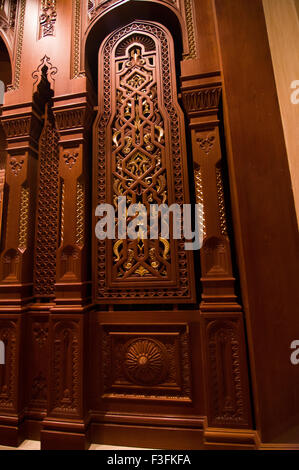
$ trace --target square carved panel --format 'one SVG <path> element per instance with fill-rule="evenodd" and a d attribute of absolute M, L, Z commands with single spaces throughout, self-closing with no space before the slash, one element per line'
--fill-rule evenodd
<path fill-rule="evenodd" d="M 144 324 L 102 324 L 102 352 L 103 374 L 103 398 L 128 398 L 170 400 L 191 402 L 191 382 L 189 332 L 187 324 L 174 324 L 168 325 L 158 324 L 154 325 Z"/>

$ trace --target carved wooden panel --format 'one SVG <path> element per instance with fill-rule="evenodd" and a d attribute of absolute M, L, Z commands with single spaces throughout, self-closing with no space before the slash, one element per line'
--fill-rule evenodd
<path fill-rule="evenodd" d="M 50 108 L 47 108 L 45 122 L 40 139 L 39 152 L 39 183 L 38 202 L 36 224 L 35 268 L 34 277 L 34 295 L 41 297 L 50 297 L 54 295 L 56 276 L 56 254 L 58 234 L 58 223 L 59 211 L 58 207 L 59 195 L 59 185 L 58 172 L 59 164 L 58 145 L 59 137 L 55 127 L 54 120 Z"/>
<path fill-rule="evenodd" d="M 184 324 L 152 325 L 145 324 L 135 325 L 110 325 L 102 324 L 102 350 L 103 398 L 121 398 L 125 399 L 134 398 L 141 399 L 182 401 L 191 402 L 191 379 L 189 334 L 188 325 Z"/>
<path fill-rule="evenodd" d="M 28 409 L 36 411 L 45 411 L 47 407 L 48 387 L 48 368 L 49 346 L 49 327 L 48 314 L 42 315 L 33 315 L 28 318 L 28 343 L 30 351 L 28 358 L 29 362 L 27 366 L 28 388 Z"/>
<path fill-rule="evenodd" d="M 53 320 L 50 327 L 52 343 L 51 360 L 51 369 L 50 373 L 51 381 L 50 407 L 49 411 L 51 415 L 79 416 L 80 411 L 81 384 L 83 379 L 81 370 L 81 350 L 82 346 L 81 339 L 80 321 L 63 318 Z"/>
<path fill-rule="evenodd" d="M 96 296 L 98 301 L 139 302 L 145 299 L 152 302 L 193 302 L 194 298 L 192 255 L 184 249 L 184 240 L 173 240 L 170 226 L 170 240 L 163 239 L 159 230 L 158 240 L 149 239 L 149 217 L 151 204 L 171 204 L 176 203 L 180 206 L 188 201 L 188 189 L 186 169 L 186 155 L 183 128 L 183 117 L 177 102 L 177 96 L 172 41 L 167 32 L 158 25 L 135 22 L 111 35 L 100 50 L 100 70 L 103 74 L 99 81 L 100 91 L 100 112 L 95 128 L 97 160 L 95 164 L 96 204 L 105 203 L 113 204 L 116 209 L 116 233 L 120 222 L 117 205 L 118 197 L 126 197 L 127 208 L 132 204 L 142 204 L 147 208 L 148 220 L 147 229 L 135 240 L 119 238 L 97 241 L 97 275 Z"/>
<path fill-rule="evenodd" d="M 203 321 L 203 330 L 205 348 L 204 357 L 206 370 L 208 398 L 208 418 L 209 426 L 222 427 L 222 426 L 235 427 L 243 427 L 251 424 L 246 360 L 246 354 L 244 344 L 243 326 L 241 317 L 222 318 L 220 315 L 210 319 L 206 318 Z"/>
<path fill-rule="evenodd" d="M 5 413 L 9 411 L 14 411 L 16 407 L 17 387 L 18 363 L 18 346 L 17 327 L 18 329 L 17 320 L 1 319 L 0 324 L 0 340 L 4 343 L 5 349 L 5 364 L 0 366 L 0 411 Z"/>

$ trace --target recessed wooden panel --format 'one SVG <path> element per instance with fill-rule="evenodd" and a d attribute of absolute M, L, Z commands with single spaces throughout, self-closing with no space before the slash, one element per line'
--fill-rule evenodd
<path fill-rule="evenodd" d="M 102 398 L 120 398 L 127 399 L 131 398 L 144 399 L 184 401 L 191 402 L 191 378 L 189 333 L 187 324 L 175 325 L 148 325 L 144 324 L 136 325 L 104 325 L 102 327 L 102 345 L 103 383 Z"/>

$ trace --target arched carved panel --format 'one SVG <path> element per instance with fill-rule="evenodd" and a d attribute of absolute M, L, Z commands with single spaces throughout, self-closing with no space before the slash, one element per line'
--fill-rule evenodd
<path fill-rule="evenodd" d="M 158 24 L 135 22 L 110 35 L 100 50 L 99 67 L 103 74 L 99 81 L 100 113 L 95 125 L 95 154 L 97 159 L 95 163 L 96 186 L 95 204 L 110 203 L 116 208 L 116 240 L 101 240 L 97 242 L 97 263 L 96 296 L 98 300 L 112 300 L 138 302 L 145 298 L 155 302 L 165 301 L 186 302 L 194 300 L 192 273 L 193 268 L 191 254 L 184 249 L 184 240 L 173 240 L 170 226 L 170 240 L 163 239 L 160 229 L 157 240 L 149 239 L 149 217 L 151 205 L 171 204 L 175 203 L 181 206 L 188 201 L 188 189 L 186 169 L 186 154 L 184 138 L 183 116 L 177 102 L 174 56 L 171 36 Z M 146 207 L 148 216 L 147 229 L 136 240 L 117 238 L 119 219 L 117 197 L 126 197 L 127 208 L 132 204 L 142 204 Z"/>

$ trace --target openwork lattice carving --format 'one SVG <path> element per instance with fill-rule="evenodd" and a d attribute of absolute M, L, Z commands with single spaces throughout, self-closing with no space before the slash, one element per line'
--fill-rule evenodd
<path fill-rule="evenodd" d="M 40 139 L 40 147 L 39 151 L 40 159 L 38 204 L 37 213 L 35 270 L 34 283 L 34 292 L 36 296 L 40 296 L 51 297 L 54 293 L 56 273 L 56 253 L 58 233 L 58 218 L 59 206 L 58 202 L 59 190 L 59 182 L 58 173 L 59 161 L 58 146 L 59 136 L 55 128 L 54 119 L 50 108 L 46 104 L 48 112 L 46 112 L 45 122 Z"/>
<path fill-rule="evenodd" d="M 97 179 L 98 203 L 111 202 L 117 210 L 117 198 L 125 195 L 128 205 L 142 203 L 150 214 L 150 204 L 176 203 L 182 205 L 185 201 L 184 192 L 183 161 L 185 157 L 181 140 L 181 117 L 178 111 L 174 78 L 171 69 L 169 49 L 169 38 L 160 26 L 136 22 L 114 33 L 106 42 L 102 50 L 104 76 L 100 83 L 103 87 L 104 107 L 97 125 L 98 133 L 98 174 Z M 160 235 L 156 241 L 148 238 L 149 226 L 146 233 L 136 240 L 126 239 L 117 239 L 113 242 L 98 241 L 98 297 L 115 297 L 119 299 L 141 299 L 145 297 L 165 297 L 168 301 L 172 298 L 190 298 L 191 292 L 188 259 L 183 240 L 177 242 L 165 240 Z M 114 283 L 114 289 L 107 289 L 107 277 Z M 159 281 L 160 285 L 154 289 L 150 287 L 153 281 Z M 105 266 L 106 251 L 111 261 Z M 111 189 L 109 193 L 105 186 L 109 180 Z M 135 288 L 139 281 L 142 291 Z M 173 289 L 169 283 L 176 284 L 178 288 Z M 168 283 L 167 289 L 162 285 Z M 106 242 L 110 248 L 106 250 Z"/>
<path fill-rule="evenodd" d="M 50 36 L 54 35 L 54 27 L 56 20 L 57 15 L 56 8 L 56 0 L 42 0 L 41 3 L 40 26 L 40 36 L 43 37 Z"/>

